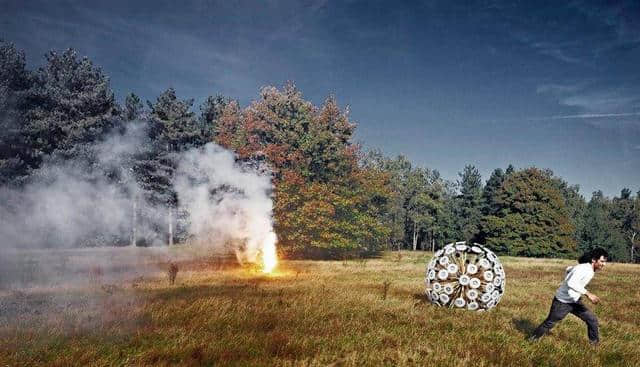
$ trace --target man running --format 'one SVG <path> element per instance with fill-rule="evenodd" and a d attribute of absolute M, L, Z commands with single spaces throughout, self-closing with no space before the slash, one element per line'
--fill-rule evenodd
<path fill-rule="evenodd" d="M 579 298 L 584 294 L 592 303 L 597 304 L 601 299 L 584 288 L 592 279 L 596 271 L 603 269 L 609 256 L 605 249 L 597 248 L 590 252 L 588 256 L 584 256 L 579 260 L 580 264 L 567 268 L 567 274 L 563 282 L 557 290 L 551 306 L 549 314 L 545 320 L 535 330 L 530 338 L 531 341 L 537 340 L 550 330 L 557 322 L 561 320 L 569 313 L 574 314 L 587 324 L 589 342 L 593 345 L 597 345 L 599 341 L 598 321 L 594 313 L 585 306 Z"/>

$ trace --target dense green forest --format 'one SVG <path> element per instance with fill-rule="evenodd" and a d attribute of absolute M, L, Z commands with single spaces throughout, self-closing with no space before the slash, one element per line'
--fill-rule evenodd
<path fill-rule="evenodd" d="M 212 142 L 233 151 L 239 161 L 268 163 L 272 171 L 275 228 L 279 238 L 279 248 L 287 256 L 320 257 L 341 257 L 392 249 L 434 250 L 451 241 L 468 240 L 485 244 L 499 254 L 538 257 L 571 257 L 597 246 L 607 248 L 614 261 L 640 261 L 640 194 L 624 187 L 618 196 L 610 198 L 597 191 L 587 201 L 576 186 L 568 183 L 548 169 L 532 167 L 512 167 L 496 168 L 485 181 L 473 164 L 463 167 L 456 182 L 443 179 L 437 170 L 415 166 L 405 156 L 387 157 L 379 151 L 365 151 L 352 140 L 356 125 L 334 97 L 330 95 L 320 107 L 304 99 L 302 94 L 291 82 L 281 88 L 263 87 L 253 102 L 244 107 L 232 98 L 213 94 L 196 109 L 193 99 L 183 99 L 170 87 L 154 100 L 144 102 L 133 93 L 127 95 L 122 106 L 117 102 L 106 74 L 88 59 L 79 57 L 74 50 L 48 53 L 42 68 L 27 70 L 24 53 L 8 42 L 0 42 L 0 186 L 17 188 L 40 178 L 40 169 L 45 162 L 95 161 L 91 147 L 111 134 L 134 124 L 144 124 L 145 143 L 127 164 L 148 200 L 177 208 L 179 204 L 172 188 L 176 154 Z M 93 166 L 86 179 L 107 179 L 118 185 L 123 180 L 116 172 Z M 174 238 L 181 243 L 179 229 Z M 110 244 L 127 245 L 125 240 Z"/>

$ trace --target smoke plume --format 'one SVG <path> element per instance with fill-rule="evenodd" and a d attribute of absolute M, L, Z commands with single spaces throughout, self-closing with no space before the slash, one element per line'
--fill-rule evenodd
<path fill-rule="evenodd" d="M 232 153 L 210 142 L 201 149 L 188 151 L 183 155 L 178 168 L 174 187 L 182 207 L 188 214 L 188 231 L 198 245 L 225 244 L 232 247 L 240 261 L 255 262 L 266 241 L 275 241 L 271 216 L 272 208 L 270 175 L 261 172 L 267 171 L 237 164 Z"/>
<path fill-rule="evenodd" d="M 19 188 L 1 187 L 0 193 L 0 270 L 0 286 L 12 277 L 23 279 L 25 264 L 42 257 L 36 254 L 46 248 L 50 259 L 57 253 L 62 258 L 84 253 L 75 248 L 122 246 L 118 251 L 130 251 L 133 258 L 146 250 L 130 247 L 134 243 L 155 247 L 148 250 L 156 254 L 167 249 L 169 226 L 183 245 L 194 249 L 191 256 L 207 256 L 233 251 L 240 261 L 257 262 L 265 243 L 276 243 L 271 218 L 272 208 L 270 172 L 263 166 L 240 164 L 232 153 L 213 143 L 174 155 L 176 167 L 170 181 L 177 198 L 176 207 L 150 199 L 149 191 L 135 178 L 133 161 L 149 146 L 144 124 L 132 124 L 123 132 L 119 132 L 77 154 L 74 159 L 51 157 Z M 95 258 L 84 249 L 87 266 L 108 266 L 101 250 L 95 251 Z M 45 261 L 30 266 L 37 269 L 43 279 L 49 279 L 55 271 L 48 268 Z"/>

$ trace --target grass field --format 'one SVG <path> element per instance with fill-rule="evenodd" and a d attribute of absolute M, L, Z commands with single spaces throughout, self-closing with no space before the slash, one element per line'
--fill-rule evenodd
<path fill-rule="evenodd" d="M 210 262 L 186 261 L 180 263 L 175 285 L 170 285 L 167 274 L 160 270 L 132 279 L 115 282 L 97 279 L 82 285 L 0 290 L 0 366 L 52 365 L 56 366 L 123 365 L 212 365 L 351 366 L 355 365 L 514 366 L 640 366 L 640 287 L 640 265 L 611 264 L 594 278 L 588 288 L 603 300 L 592 308 L 600 319 L 602 343 L 595 349 L 588 344 L 585 324 L 571 315 L 548 335 L 535 344 L 525 340 L 529 333 L 546 316 L 553 294 L 567 266 L 576 262 L 567 260 L 545 260 L 502 257 L 507 279 L 505 296 L 494 310 L 484 313 L 439 308 L 429 304 L 424 295 L 424 270 L 431 253 L 390 252 L 377 259 L 342 261 L 282 261 L 275 275 L 264 275 L 254 269 L 214 265 Z"/>

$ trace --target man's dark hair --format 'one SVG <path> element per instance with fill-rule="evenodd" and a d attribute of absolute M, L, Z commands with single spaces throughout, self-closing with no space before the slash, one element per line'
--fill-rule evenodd
<path fill-rule="evenodd" d="M 607 251 L 601 248 L 595 248 L 595 249 L 591 251 L 590 260 L 596 260 L 596 261 L 600 259 L 600 257 L 605 257 L 603 258 L 608 259 L 609 257 L 609 255 Z"/>
<path fill-rule="evenodd" d="M 600 259 L 602 256 L 608 259 L 609 255 L 607 251 L 601 248 L 596 248 L 592 250 L 584 253 L 577 261 L 581 264 L 586 263 L 590 263 L 594 260 L 596 261 Z"/>

